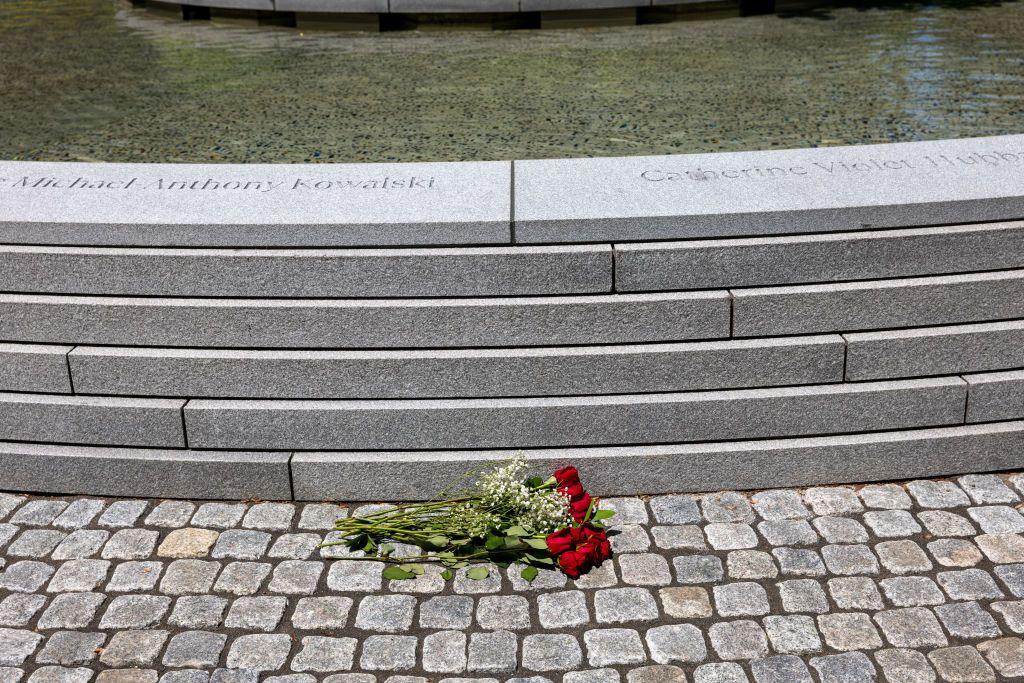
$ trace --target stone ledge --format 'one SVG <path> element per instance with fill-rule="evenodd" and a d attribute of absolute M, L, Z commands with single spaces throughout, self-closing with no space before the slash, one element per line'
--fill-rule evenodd
<path fill-rule="evenodd" d="M 601 495 L 680 492 L 860 482 L 1002 470 L 1019 467 L 1024 445 L 1024 420 L 990 424 L 838 436 L 704 444 L 603 448 L 582 448 L 523 451 L 539 473 L 572 462 L 586 468 L 588 488 Z M 509 456 L 507 451 L 437 451 L 429 452 L 333 452 L 295 453 L 291 462 L 296 500 L 422 499 L 434 495 L 467 470 Z"/>
<path fill-rule="evenodd" d="M 29 342 L 79 344 L 265 348 L 359 348 L 494 347 L 675 341 L 729 337 L 730 299 L 728 292 L 680 293 L 511 298 L 370 300 L 125 298 L 0 294 L 0 338 Z"/>
<path fill-rule="evenodd" d="M 76 390 L 88 394 L 117 395 L 260 398 L 414 398 L 571 395 L 702 390 L 745 387 L 832 383 L 842 381 L 845 345 L 838 335 L 808 337 L 616 346 L 416 351 L 277 351 L 103 347 L 76 347 L 68 357 Z"/>
<path fill-rule="evenodd" d="M 72 389 L 66 356 L 72 350 L 71 346 L 47 345 L 8 344 L 0 343 L 0 391 L 58 393 L 71 393 Z"/>
<path fill-rule="evenodd" d="M 1024 366 L 1024 320 L 1013 321 L 848 334 L 844 335 L 847 342 L 846 379 L 856 381 L 904 377 L 984 372 Z"/>
<path fill-rule="evenodd" d="M 516 234 L 519 243 L 627 241 L 825 232 L 1019 219 L 1024 213 L 1024 189 L 1019 180 L 1024 163 L 1024 135 L 936 141 L 791 150 L 662 156 L 517 161 L 514 181 Z"/>
<path fill-rule="evenodd" d="M 504 162 L 297 165 L 281 164 L 121 164 L 0 161 L 0 188 L 4 193 L 0 222 L 4 242 L 17 244 L 197 246 L 360 246 L 509 244 L 511 236 L 510 163 Z"/>
<path fill-rule="evenodd" d="M 17 393 L 0 393 L 0 440 L 168 448 L 185 447 L 182 416 L 185 400 Z"/>
<path fill-rule="evenodd" d="M 750 287 L 850 280 L 863 280 L 938 275 L 1024 267 L 1024 222 L 1003 223 L 752 238 L 621 244 L 615 247 L 617 292 Z"/>
<path fill-rule="evenodd" d="M 116 495 L 214 499 L 290 499 L 289 453 L 134 449 L 0 442 L 0 468 L 4 489 L 65 494 Z"/>
<path fill-rule="evenodd" d="M 967 415 L 967 422 L 984 422 L 1024 418 L 1024 370 L 1009 371 L 970 375 L 964 376 L 969 386 L 969 395 Z"/>
<path fill-rule="evenodd" d="M 191 400 L 184 411 L 190 448 L 325 450 L 343 442 L 350 450 L 382 450 L 562 447 L 651 443 L 669 443 L 763 438 L 928 427 L 963 423 L 967 384 L 958 377 L 919 380 L 683 393 L 585 397 L 381 401 Z"/>
<path fill-rule="evenodd" d="M 980 322 L 1024 317 L 1024 270 L 830 284 L 790 286 L 733 290 L 733 336 L 769 336 L 822 332 L 839 332 Z"/>
<path fill-rule="evenodd" d="M 194 249 L 120 248 L 0 245 L 0 291 L 73 295 L 205 297 L 231 296 L 256 297 L 347 298 L 522 296 L 605 293 L 612 292 L 612 251 L 609 245 L 424 249 L 252 249 Z"/>

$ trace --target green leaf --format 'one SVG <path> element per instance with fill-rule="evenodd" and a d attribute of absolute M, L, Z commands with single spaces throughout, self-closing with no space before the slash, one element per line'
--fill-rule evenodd
<path fill-rule="evenodd" d="M 520 576 L 528 583 L 532 583 L 534 579 L 539 575 L 539 571 L 536 567 L 532 566 L 527 566 L 520 572 Z"/>
<path fill-rule="evenodd" d="M 424 574 L 425 570 L 424 565 L 415 563 L 405 564 L 399 565 L 401 569 L 415 575 L 420 575 Z"/>
<path fill-rule="evenodd" d="M 516 525 L 509 528 L 505 531 L 506 535 L 511 536 L 527 536 L 530 534 L 522 526 Z"/>
<path fill-rule="evenodd" d="M 387 543 L 380 545 L 379 550 L 380 554 L 385 555 L 390 555 L 395 549 L 394 545 L 390 543 Z"/>
<path fill-rule="evenodd" d="M 439 548 L 443 548 L 448 546 L 450 541 L 448 537 L 442 535 L 438 535 L 428 538 L 427 542 L 432 545 Z"/>
<path fill-rule="evenodd" d="M 406 580 L 415 578 L 415 574 L 398 566 L 387 566 L 383 572 L 383 578 L 391 580 Z"/>
<path fill-rule="evenodd" d="M 441 577 L 446 581 L 453 579 L 455 575 L 454 571 L 450 569 L 446 569 L 441 572 Z"/>
<path fill-rule="evenodd" d="M 539 556 L 531 553 L 525 554 L 526 558 L 532 562 L 547 565 L 554 565 L 554 559 L 550 557 Z"/>
<path fill-rule="evenodd" d="M 490 575 L 489 571 L 486 567 L 480 566 L 476 566 L 467 570 L 466 577 L 472 580 L 484 580 Z"/>
<path fill-rule="evenodd" d="M 596 522 L 611 518 L 615 515 L 615 511 L 609 510 L 599 509 L 593 514 L 592 521 Z"/>
<path fill-rule="evenodd" d="M 547 544 L 546 539 L 542 538 L 528 537 L 520 539 L 525 543 L 531 547 L 535 549 L 543 550 L 547 550 Z"/>
<path fill-rule="evenodd" d="M 505 542 L 503 537 L 501 537 L 494 535 L 488 535 L 484 545 L 487 550 L 496 550 L 503 547 Z"/>
<path fill-rule="evenodd" d="M 534 476 L 530 477 L 524 482 L 527 487 L 534 489 L 538 488 L 544 484 L 544 480 L 540 477 Z"/>
<path fill-rule="evenodd" d="M 504 549 L 509 550 L 520 549 L 526 547 L 522 539 L 518 537 L 506 537 L 503 539 L 504 543 Z"/>

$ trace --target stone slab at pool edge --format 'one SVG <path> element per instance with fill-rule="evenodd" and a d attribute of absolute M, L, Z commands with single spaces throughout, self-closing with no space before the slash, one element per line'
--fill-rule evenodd
<path fill-rule="evenodd" d="M 277 165 L 109 164 L 0 161 L 0 223 L 1 243 L 196 246 L 365 246 L 498 244 L 513 241 L 524 243 L 587 242 L 777 234 L 1004 220 L 1024 217 L 1024 134 L 909 143 L 734 153 L 502 162 Z"/>
<path fill-rule="evenodd" d="M 324 246 L 424 244 L 488 244 L 510 242 L 510 165 L 506 162 L 299 165 L 277 164 L 128 164 L 32 162 L 0 161 L 0 229 L 3 243 L 187 246 Z"/>
<path fill-rule="evenodd" d="M 937 141 L 776 151 L 610 158 L 517 161 L 515 171 L 516 238 L 523 243 L 661 239 L 813 232 L 996 220 L 1024 215 L 1024 135 Z"/>

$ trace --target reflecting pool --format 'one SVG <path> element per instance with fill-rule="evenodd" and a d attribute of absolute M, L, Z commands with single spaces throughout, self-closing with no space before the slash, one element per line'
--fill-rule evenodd
<path fill-rule="evenodd" d="M 0 12 L 0 158 L 105 161 L 274 162 L 490 159 L 622 155 L 867 143 L 1024 132 L 1024 3 L 953 3 L 830 9 L 784 16 L 704 20 L 655 25 L 564 30 L 361 33 L 338 33 L 214 22 L 188 22 L 112 0 L 2 0 Z"/>

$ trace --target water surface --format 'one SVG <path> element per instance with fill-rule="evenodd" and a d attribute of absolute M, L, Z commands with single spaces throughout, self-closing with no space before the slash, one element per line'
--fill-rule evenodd
<path fill-rule="evenodd" d="M 1024 3 L 904 5 L 866 9 L 840 8 L 788 16 L 724 19 L 629 27 L 533 31 L 408 32 L 379 34 L 333 33 L 179 20 L 112 0 L 1 0 L 0 15 L 0 158 L 49 160 L 271 162 L 495 159 L 648 154 L 867 143 L 1024 132 Z"/>

